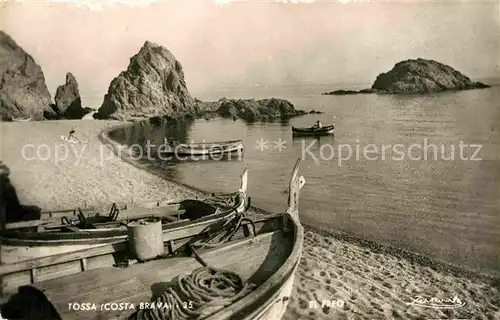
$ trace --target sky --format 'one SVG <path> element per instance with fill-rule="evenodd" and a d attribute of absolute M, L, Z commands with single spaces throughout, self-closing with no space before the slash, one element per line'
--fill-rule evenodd
<path fill-rule="evenodd" d="M 127 67 L 129 60 L 147 39 L 167 47 L 182 64 L 189 91 L 195 96 L 216 88 L 239 86 L 313 85 L 318 84 L 361 83 L 371 84 L 379 73 L 389 71 L 398 61 L 414 58 L 434 59 L 449 65 L 472 78 L 500 77 L 500 2 L 384 2 L 355 3 L 321 2 L 303 4 L 246 1 L 223 6 L 207 1 L 186 0 L 155 2 L 142 8 L 121 4 L 110 4 L 95 10 L 69 3 L 29 2 L 9 2 L 0 7 L 0 27 L 28 52 L 42 68 L 50 91 L 54 94 L 57 86 L 64 83 L 66 72 L 72 72 L 78 80 L 81 96 L 104 96 L 111 80 Z"/>

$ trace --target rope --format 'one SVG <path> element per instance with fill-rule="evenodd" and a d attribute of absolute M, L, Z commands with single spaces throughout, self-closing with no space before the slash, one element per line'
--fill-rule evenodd
<path fill-rule="evenodd" d="M 223 196 L 212 196 L 212 197 L 201 200 L 202 201 L 210 205 L 221 207 L 228 207 L 232 206 L 235 202 L 236 198 L 232 195 L 227 195 Z"/>
<path fill-rule="evenodd" d="M 251 223 L 255 232 L 255 226 L 251 220 L 246 218 L 243 213 L 226 222 L 214 232 L 206 232 L 200 243 L 189 243 L 187 247 L 196 260 L 203 266 L 194 270 L 190 275 L 178 276 L 171 286 L 153 301 L 151 308 L 140 309 L 130 316 L 128 320 L 178 320 L 203 318 L 220 310 L 246 295 L 256 286 L 244 281 L 241 276 L 234 272 L 209 266 L 195 251 L 194 245 L 205 247 L 215 247 L 231 239 L 241 226 L 242 221 L 247 220 Z"/>
<path fill-rule="evenodd" d="M 177 277 L 174 284 L 153 301 L 152 308 L 140 309 L 129 317 L 129 320 L 147 320 L 151 319 L 164 320 L 199 319 L 214 313 L 246 295 L 253 289 L 253 285 L 245 281 L 236 273 L 226 270 L 206 266 L 194 270 L 191 274 Z"/>

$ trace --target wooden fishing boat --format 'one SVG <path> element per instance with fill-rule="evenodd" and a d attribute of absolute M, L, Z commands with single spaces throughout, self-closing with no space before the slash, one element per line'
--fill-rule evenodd
<path fill-rule="evenodd" d="M 323 128 L 317 128 L 313 127 L 307 128 L 298 128 L 292 127 L 292 132 L 294 136 L 323 136 L 333 134 L 335 129 L 335 127 L 332 123 L 332 125 L 321 127 Z"/>
<path fill-rule="evenodd" d="M 248 209 L 249 201 L 246 194 L 248 174 L 246 168 L 241 177 L 241 187 L 237 192 L 225 195 L 211 197 L 203 200 L 188 199 L 161 207 L 126 209 L 127 213 L 120 218 L 119 211 L 112 211 L 109 216 L 103 216 L 85 217 L 81 211 L 78 215 L 79 221 L 76 223 L 68 218 L 62 218 L 64 224 L 55 225 L 45 224 L 38 224 L 36 232 L 20 228 L 11 228 L 0 232 L 0 238 L 2 245 L 0 251 L 2 264 L 13 263 L 43 257 L 111 244 L 126 242 L 128 237 L 127 224 L 141 219 L 158 218 L 162 220 L 163 242 L 170 242 L 187 235 L 195 235 L 214 223 L 230 220 L 235 216 L 244 212 Z"/>
<path fill-rule="evenodd" d="M 219 228 L 218 232 L 231 231 L 232 237 L 210 248 L 206 235 L 202 233 L 177 251 L 176 255 L 120 268 L 110 266 L 117 261 L 111 256 L 125 249 L 126 246 L 107 246 L 6 266 L 0 266 L 0 275 L 5 276 L 13 272 L 23 272 L 34 274 L 34 278 L 27 278 L 32 284 L 19 287 L 7 303 L 0 307 L 3 317 L 14 316 L 25 319 L 129 319 L 133 320 L 152 319 L 193 319 L 222 320 L 227 319 L 250 320 L 276 320 L 281 318 L 289 301 L 295 274 L 301 256 L 304 232 L 300 222 L 298 209 L 299 191 L 305 181 L 298 173 L 299 160 L 294 169 L 289 186 L 289 205 L 285 213 L 274 215 L 257 215 L 240 219 L 228 229 Z M 73 268 L 59 268 L 59 274 L 49 271 L 59 264 L 72 264 Z"/>
<path fill-rule="evenodd" d="M 157 151 L 163 155 L 176 157 L 176 159 L 180 159 L 197 156 L 208 157 L 214 157 L 228 155 L 235 153 L 242 153 L 244 150 L 244 145 L 242 140 L 237 140 L 217 142 L 208 142 L 184 144 L 170 144 L 165 137 L 165 144 Z"/>
<path fill-rule="evenodd" d="M 130 205 L 113 203 L 110 208 L 105 208 L 87 207 L 85 203 L 83 207 L 78 207 L 67 209 L 40 211 L 39 218 L 26 219 L 21 221 L 7 222 L 3 228 L 9 230 L 16 229 L 35 232 L 43 230 L 47 226 L 54 226 L 60 224 L 75 224 L 82 220 L 82 218 L 98 222 L 112 222 L 117 211 L 121 212 L 119 214 L 120 219 L 128 219 L 136 215 L 139 211 L 144 210 L 143 207 L 134 207 Z M 160 202 L 157 202 L 157 206 L 160 207 Z"/>

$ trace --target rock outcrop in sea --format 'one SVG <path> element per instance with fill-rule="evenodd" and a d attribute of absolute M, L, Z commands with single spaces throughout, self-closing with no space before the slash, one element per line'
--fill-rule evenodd
<path fill-rule="evenodd" d="M 58 87 L 54 98 L 55 104 L 51 106 L 53 109 L 60 117 L 68 119 L 81 119 L 88 111 L 82 107 L 80 94 L 79 93 L 78 84 L 73 74 L 68 72 L 66 76 L 65 84 Z"/>
<path fill-rule="evenodd" d="M 420 94 L 457 90 L 466 90 L 473 89 L 488 88 L 489 86 L 480 82 L 475 82 L 458 71 L 449 66 L 436 61 L 418 58 L 402 61 L 396 64 L 390 71 L 378 75 L 371 89 L 365 89 L 360 91 L 346 90 L 338 90 L 323 94 L 334 95 L 354 94 L 361 93 Z"/>
<path fill-rule="evenodd" d="M 240 118 L 250 122 L 257 121 L 268 121 L 276 119 L 285 119 L 308 113 L 302 110 L 297 110 L 292 103 L 286 100 L 273 98 L 257 100 L 253 99 L 229 99 L 223 98 L 214 102 L 198 102 L 198 107 L 201 113 L 205 114 L 209 113 L 228 118 Z"/>
<path fill-rule="evenodd" d="M 196 114 L 195 103 L 186 86 L 182 65 L 169 50 L 153 42 L 146 41 L 138 53 L 131 58 L 127 69 L 113 79 L 101 105 L 94 117 L 98 119 L 105 119 L 128 120 L 156 117 L 166 117 L 177 118 L 191 114 Z"/>
<path fill-rule="evenodd" d="M 43 72 L 41 68 L 34 60 L 32 56 L 23 49 L 6 33 L 0 30 L 0 116 L 4 119 L 8 120 L 12 118 L 23 117 L 31 117 L 32 120 L 42 120 L 47 117 L 56 116 L 50 106 L 51 102 L 51 96 L 46 84 Z"/>

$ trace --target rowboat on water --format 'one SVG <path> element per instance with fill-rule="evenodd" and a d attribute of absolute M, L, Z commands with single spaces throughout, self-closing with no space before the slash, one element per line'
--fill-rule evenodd
<path fill-rule="evenodd" d="M 244 145 L 242 140 L 238 140 L 215 142 L 206 142 L 185 144 L 177 144 L 169 143 L 168 139 L 164 138 L 165 142 L 163 146 L 160 146 L 158 153 L 167 156 L 174 156 L 178 158 L 194 156 L 200 156 L 213 157 L 233 154 L 234 153 L 242 153 L 244 150 Z"/>
<path fill-rule="evenodd" d="M 292 127 L 292 132 L 294 136 L 322 136 L 329 135 L 334 133 L 335 127 L 333 123 L 332 125 L 326 126 L 319 128 L 315 127 L 303 128 L 298 128 Z"/>
<path fill-rule="evenodd" d="M 12 121 L 15 122 L 24 122 L 31 121 L 31 117 L 20 117 L 18 118 L 12 118 Z"/>
<path fill-rule="evenodd" d="M 202 200 L 187 199 L 156 208 L 127 208 L 123 214 L 118 210 L 111 211 L 108 216 L 100 216 L 86 217 L 81 211 L 77 215 L 78 219 L 76 223 L 71 217 L 63 217 L 58 225 L 45 223 L 29 222 L 18 223 L 15 227 L 7 225 L 7 229 L 0 233 L 1 246 L 0 251 L 2 264 L 8 264 L 85 249 L 98 247 L 108 244 L 113 244 L 126 242 L 128 237 L 127 224 L 136 221 L 142 221 L 153 218 L 160 218 L 164 243 L 195 235 L 211 225 L 232 219 L 236 216 L 245 212 L 249 206 L 249 199 L 246 195 L 248 175 L 246 168 L 241 176 L 241 185 L 238 191 L 230 194 L 215 196 Z M 26 227 L 36 225 L 37 231 L 27 230 Z"/>
<path fill-rule="evenodd" d="M 288 209 L 283 213 L 274 215 L 266 214 L 238 219 L 236 223 L 208 231 L 191 240 L 177 251 L 176 255 L 143 263 L 125 265 L 121 268 L 113 267 L 118 253 L 127 249 L 126 244 L 89 249 L 55 257 L 39 259 L 6 267 L 0 265 L 0 275 L 4 276 L 11 272 L 23 272 L 36 275 L 32 284 L 19 287 L 16 293 L 0 308 L 4 317 L 14 316 L 25 319 L 35 319 L 29 315 L 37 313 L 36 319 L 70 319 L 80 320 L 99 319 L 194 319 L 221 320 L 227 319 L 250 320 L 276 320 L 282 317 L 290 299 L 294 278 L 302 252 L 304 231 L 299 218 L 299 190 L 306 181 L 298 174 L 299 160 L 294 168 L 289 187 Z M 210 247 L 206 235 L 229 231 L 232 237 Z M 57 264 L 72 264 L 72 268 L 59 267 L 59 274 L 47 272 Z"/>

